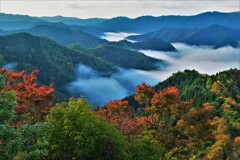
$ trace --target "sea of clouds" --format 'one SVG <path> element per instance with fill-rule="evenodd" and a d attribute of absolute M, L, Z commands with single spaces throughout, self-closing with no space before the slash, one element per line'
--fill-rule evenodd
<path fill-rule="evenodd" d="M 239 49 L 233 48 L 229 46 L 216 49 L 209 47 L 203 46 L 199 47 L 195 46 L 191 46 L 179 43 L 174 44 L 174 46 L 179 52 L 166 52 L 147 50 L 139 50 L 143 53 L 148 56 L 160 59 L 167 61 L 169 65 L 166 68 L 153 71 L 146 71 L 131 69 L 123 69 L 119 68 L 117 73 L 110 76 L 105 76 L 95 71 L 91 68 L 80 64 L 76 69 L 76 80 L 69 84 L 68 87 L 69 91 L 77 97 L 81 96 L 86 98 L 88 102 L 96 106 L 103 106 L 110 101 L 117 99 L 121 99 L 125 97 L 134 93 L 137 85 L 145 82 L 153 86 L 159 82 L 165 80 L 174 73 L 179 71 L 183 71 L 186 69 L 194 69 L 201 73 L 206 74 L 215 74 L 215 73 L 233 68 L 238 68 L 240 61 L 239 53 Z M 120 40 L 129 35 L 120 33 L 119 36 L 114 33 L 109 33 L 110 39 L 115 41 Z"/>

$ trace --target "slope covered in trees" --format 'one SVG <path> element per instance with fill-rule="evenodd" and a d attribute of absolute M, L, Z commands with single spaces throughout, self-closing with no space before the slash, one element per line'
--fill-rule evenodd
<path fill-rule="evenodd" d="M 133 51 L 125 48 L 121 48 L 109 45 L 104 45 L 90 50 L 91 53 L 96 56 L 106 60 L 107 61 L 111 62 L 111 63 L 124 68 L 129 68 L 145 70 L 153 70 L 157 69 L 161 66 L 163 67 L 166 65 L 164 61 L 149 57 L 140 52 L 136 51 Z"/>
<path fill-rule="evenodd" d="M 55 42 L 46 38 L 34 36 L 26 33 L 19 33 L 1 37 L 0 38 L 0 52 L 6 65 L 13 62 L 17 64 L 17 70 L 22 71 L 20 70 L 25 69 L 28 74 L 31 70 L 40 69 L 39 80 L 41 83 L 46 85 L 51 83 L 55 83 L 57 91 L 66 94 L 65 85 L 74 79 L 73 71 L 76 66 L 80 63 L 91 67 L 96 70 L 102 72 L 111 72 L 115 70 L 111 64 L 102 59 L 87 53 L 87 52 L 72 50 L 66 47 L 62 46 Z"/>
<path fill-rule="evenodd" d="M 239 108 L 240 70 L 231 70 L 222 72 L 214 76 L 201 75 L 195 71 L 186 71 L 182 73 L 176 73 L 165 82 L 158 85 L 155 89 L 143 83 L 136 88 L 136 94 L 134 97 L 137 102 L 145 106 L 145 108 L 134 111 L 127 101 L 116 100 L 109 102 L 106 106 L 95 111 L 91 110 L 89 104 L 83 99 L 77 99 L 72 98 L 67 102 L 57 104 L 53 107 L 52 98 L 53 86 L 36 86 L 36 71 L 30 74 L 25 74 L 22 72 L 14 73 L 10 71 L 2 70 L 0 77 L 0 152 L 1 150 L 0 159 L 64 159 L 68 160 L 72 159 L 97 160 L 101 159 L 110 160 L 129 160 L 162 159 L 166 160 L 175 159 L 193 159 L 216 160 L 232 159 L 236 160 L 240 158 L 240 125 L 239 116 L 240 112 Z M 218 103 L 211 101 L 207 101 L 200 105 L 194 105 L 194 99 L 185 100 L 181 100 L 182 90 L 189 87 L 197 79 L 203 79 L 199 85 L 203 86 L 205 77 L 212 79 L 206 81 L 206 85 L 209 90 L 219 98 Z M 185 81 L 184 78 L 173 80 L 178 76 L 180 78 L 183 74 L 187 76 Z M 175 80 L 180 89 L 171 85 Z M 42 104 L 50 104 L 47 108 Z"/>
<path fill-rule="evenodd" d="M 63 24 L 55 25 L 39 25 L 34 27 L 30 29 L 25 31 L 25 32 L 30 33 L 35 35 L 39 35 L 44 36 L 57 42 L 61 44 L 66 46 L 71 44 L 76 43 L 80 45 L 81 47 L 86 48 L 93 48 L 103 44 L 105 44 L 108 42 L 107 41 L 91 35 L 87 33 L 82 31 L 76 27 L 71 27 Z"/>
<path fill-rule="evenodd" d="M 209 76 L 205 74 L 201 74 L 194 70 L 186 70 L 183 72 L 179 72 L 175 73 L 171 76 L 162 82 L 159 83 L 153 87 L 155 91 L 158 91 L 171 86 L 175 86 L 179 89 L 180 95 L 180 100 L 184 100 L 187 101 L 192 99 L 194 100 L 193 102 L 195 106 L 200 106 L 207 102 L 211 102 L 217 104 L 215 105 L 219 105 L 223 102 L 215 92 L 214 93 L 212 87 L 216 85 L 220 82 L 224 84 L 224 90 L 228 95 L 228 97 L 232 97 L 237 100 L 235 101 L 240 101 L 240 74 L 239 70 L 233 69 L 234 70 L 230 70 L 218 73 L 219 74 Z M 131 106 L 132 106 L 136 109 L 139 107 L 145 107 L 135 101 L 133 96 L 130 96 L 125 98 L 128 100 Z"/>
<path fill-rule="evenodd" d="M 116 42 L 111 42 L 106 45 L 108 45 L 115 46 L 123 48 L 138 50 L 148 50 L 165 51 L 176 51 L 176 47 L 175 49 L 174 46 L 167 42 L 160 39 L 147 39 L 140 42 L 133 43 L 126 40 L 124 40 Z"/>

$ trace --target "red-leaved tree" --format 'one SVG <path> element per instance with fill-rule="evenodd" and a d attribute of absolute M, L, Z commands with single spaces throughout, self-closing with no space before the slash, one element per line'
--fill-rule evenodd
<path fill-rule="evenodd" d="M 21 125 L 27 123 L 34 124 L 40 121 L 43 121 L 45 116 L 46 116 L 53 105 L 54 94 L 54 88 L 52 83 L 48 86 L 37 86 L 37 82 L 36 84 L 37 78 L 38 70 L 36 70 L 29 74 L 25 74 L 24 71 L 18 72 L 12 72 L 11 70 L 7 70 L 3 68 L 1 71 L 2 74 L 5 78 L 6 83 L 5 90 L 9 91 L 11 90 L 16 92 L 18 105 L 15 109 L 16 113 L 16 125 Z"/>

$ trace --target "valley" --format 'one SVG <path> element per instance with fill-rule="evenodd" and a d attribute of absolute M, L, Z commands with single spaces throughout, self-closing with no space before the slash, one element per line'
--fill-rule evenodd
<path fill-rule="evenodd" d="M 191 6 L 191 1 L 182 9 L 190 11 L 187 15 L 181 13 L 177 4 L 184 5 L 180 1 L 168 6 L 173 1 L 125 1 L 120 4 L 117 0 L 109 11 L 105 9 L 113 5 L 111 1 L 94 2 L 86 1 L 56 2 L 50 1 L 45 4 L 38 0 L 36 6 L 26 1 L 19 3 L 19 7 L 11 11 L 15 14 L 0 13 L 0 154 L 0 160 L 69 160 L 73 159 L 86 160 L 188 160 L 240 160 L 240 28 L 240 13 L 232 9 L 228 12 L 220 11 L 213 11 L 216 7 L 208 10 L 202 9 L 200 13 L 196 13 L 191 10 L 203 7 L 209 7 L 212 2 L 207 5 L 203 5 L 203 1 L 194 1 L 197 5 Z M 48 14 L 35 12 L 31 15 L 16 14 L 23 4 L 31 5 L 36 11 L 43 6 L 49 9 L 54 8 L 58 10 L 48 10 Z M 138 16 L 126 16 L 122 9 L 123 16 L 107 17 L 118 13 L 119 6 L 126 5 L 133 13 L 140 11 L 132 6 L 143 8 Z M 93 14 L 92 9 L 100 14 L 86 19 L 80 16 L 89 16 Z M 162 7 L 161 14 L 152 13 Z M 99 17 L 104 12 L 109 13 L 103 18 Z M 162 14 L 171 10 L 171 14 Z M 11 2 L 4 1 L 4 6 Z M 11 4 L 8 9 L 15 8 Z M 144 12 L 150 8 L 150 12 Z M 31 6 L 28 11 L 32 11 Z"/>

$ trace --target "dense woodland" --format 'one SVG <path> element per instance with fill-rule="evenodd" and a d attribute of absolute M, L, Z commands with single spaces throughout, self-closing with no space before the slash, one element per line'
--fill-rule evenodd
<path fill-rule="evenodd" d="M 69 101 L 53 105 L 54 95 L 54 85 L 42 86 L 36 83 L 38 71 L 36 70 L 29 74 L 2 69 L 0 79 L 0 129 L 0 159 L 8 160 L 9 159 L 21 160 L 32 159 L 60 159 L 64 160 L 71 159 L 121 160 L 128 159 L 145 160 L 166 159 L 202 159 L 207 160 L 236 159 L 240 158 L 240 70 L 229 70 L 211 76 L 199 74 L 198 72 L 188 70 L 176 73 L 166 80 L 153 87 L 143 83 L 136 88 L 135 100 L 144 107 L 135 109 L 130 104 L 127 100 L 117 100 L 109 102 L 105 107 L 97 110 L 92 110 L 90 105 L 83 99 L 77 99 L 71 98 Z"/>
<path fill-rule="evenodd" d="M 73 44 L 67 47 L 61 45 L 54 41 L 42 36 L 36 36 L 26 33 L 21 32 L 4 36 L 0 36 L 0 65 L 2 66 L 7 64 L 16 63 L 16 71 L 25 70 L 27 74 L 36 69 L 40 70 L 38 82 L 44 85 L 54 83 L 56 87 L 55 90 L 57 98 L 62 100 L 67 97 L 70 97 L 69 93 L 66 89 L 66 85 L 75 79 L 73 72 L 77 65 L 82 64 L 90 67 L 102 74 L 109 75 L 117 71 L 117 67 L 123 67 L 121 68 L 132 69 L 153 70 L 167 65 L 167 63 L 161 60 L 149 57 L 140 52 L 109 45 L 102 45 L 98 47 L 90 49 L 83 48 L 78 44 Z"/>
<path fill-rule="evenodd" d="M 120 100 L 114 100 L 101 107 L 92 106 L 83 98 L 72 98 L 66 86 L 76 78 L 74 72 L 79 64 L 86 65 L 100 75 L 109 77 L 118 72 L 119 68 L 127 69 L 154 70 L 159 70 L 170 64 L 166 61 L 149 57 L 139 51 L 139 49 L 161 51 L 169 51 L 179 53 L 171 43 L 183 43 L 191 45 L 205 45 L 213 49 L 225 46 L 239 48 L 239 37 L 240 16 L 239 12 L 228 13 L 212 12 L 207 12 L 193 16 L 162 16 L 158 17 L 146 16 L 136 18 L 118 17 L 110 19 L 103 19 L 95 18 L 86 20 L 68 17 L 33 17 L 20 15 L 0 14 L 0 67 L 13 65 L 10 69 L 6 67 L 0 70 L 0 160 L 124 160 L 236 160 L 240 160 L 240 70 L 232 69 L 212 75 L 201 74 L 194 70 L 187 70 L 175 73 L 170 77 L 154 86 L 143 83 L 137 86 L 135 94 Z M 124 40 L 116 42 L 110 42 L 100 38 L 106 32 L 136 32 L 141 34 L 127 37 L 129 39 L 139 41 L 135 43 Z"/>

